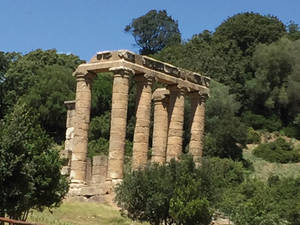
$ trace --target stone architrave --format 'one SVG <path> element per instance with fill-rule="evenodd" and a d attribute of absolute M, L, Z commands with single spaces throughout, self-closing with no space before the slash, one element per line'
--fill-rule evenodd
<path fill-rule="evenodd" d="M 129 76 L 134 74 L 134 71 L 128 68 L 124 67 L 114 67 L 109 70 L 114 73 L 112 97 L 111 125 L 110 132 L 109 150 L 108 167 L 107 176 L 107 180 L 116 183 L 123 178 L 123 170 L 124 158 L 125 144 L 126 130 L 127 114 L 128 100 L 129 80 Z"/>
<path fill-rule="evenodd" d="M 134 133 L 133 146 L 132 169 L 137 169 L 146 165 L 148 156 L 149 139 L 150 119 L 151 109 L 152 87 L 153 77 L 146 74 L 144 75 L 140 75 L 135 77 L 136 82 L 137 86 L 137 94 L 136 121 Z"/>
<path fill-rule="evenodd" d="M 181 87 L 178 87 L 178 85 L 170 85 L 172 86 L 168 86 L 168 88 L 170 92 L 170 97 L 168 110 L 169 124 L 168 133 L 167 150 L 166 161 L 168 162 L 173 158 L 177 161 L 182 153 L 182 145 L 184 115 L 184 101 L 185 89 Z"/>
<path fill-rule="evenodd" d="M 152 155 L 151 162 L 155 162 L 160 164 L 164 164 L 166 161 L 167 140 L 168 138 L 168 106 L 169 92 L 170 91 L 165 88 L 159 88 L 154 91 L 152 98 L 154 103 L 154 118 L 152 148 Z"/>
<path fill-rule="evenodd" d="M 196 92 L 197 93 L 193 93 L 190 95 L 191 103 L 191 136 L 189 146 L 189 151 L 192 156 L 195 163 L 198 164 L 200 163 L 202 157 L 203 145 L 204 126 L 205 120 L 205 101 L 207 97 L 207 95 L 200 94 Z"/>
<path fill-rule="evenodd" d="M 71 171 L 70 175 L 71 179 L 71 183 L 78 184 L 85 184 L 86 174 L 86 162 L 87 156 L 88 136 L 88 132 L 90 119 L 91 97 L 91 90 L 92 82 L 96 75 L 96 74 L 90 72 L 84 71 L 76 71 L 75 74 L 77 83 L 76 90 L 76 96 L 74 128 L 74 136 L 73 143 L 74 145 L 72 153 L 71 167 Z"/>

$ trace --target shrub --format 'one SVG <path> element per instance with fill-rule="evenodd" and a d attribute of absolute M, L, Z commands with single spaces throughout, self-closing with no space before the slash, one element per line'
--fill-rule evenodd
<path fill-rule="evenodd" d="M 272 132 L 280 129 L 282 125 L 280 119 L 279 119 L 274 116 L 273 116 L 269 118 L 264 117 L 263 115 L 255 114 L 249 111 L 246 112 L 242 114 L 242 121 L 250 127 L 251 127 L 256 130 L 259 129 L 265 129 L 270 132 Z"/>
<path fill-rule="evenodd" d="M 283 135 L 293 138 L 298 138 L 300 137 L 300 133 L 298 128 L 293 126 L 289 126 L 285 127 L 282 129 Z"/>
<path fill-rule="evenodd" d="M 260 143 L 261 140 L 259 132 L 255 131 L 251 126 L 248 130 L 247 139 L 247 143 L 250 144 L 256 144 Z"/>
<path fill-rule="evenodd" d="M 299 151 L 295 150 L 292 145 L 281 138 L 279 138 L 272 142 L 264 144 L 260 144 L 257 148 L 254 149 L 254 155 L 258 157 L 262 158 L 270 162 L 287 163 L 291 162 L 295 163 L 300 161 L 300 156 Z"/>
<path fill-rule="evenodd" d="M 162 224 L 186 224 L 191 225 L 195 224 L 204 225 L 209 224 L 213 211 L 212 209 L 217 202 L 221 200 L 224 188 L 241 183 L 243 180 L 243 171 L 242 164 L 234 162 L 229 159 L 203 159 L 201 168 L 196 168 L 192 158 L 188 156 L 183 158 L 180 162 L 172 161 L 165 165 L 149 165 L 142 170 L 133 171 L 126 175 L 122 183 L 116 187 L 116 201 L 123 214 L 125 213 L 130 218 L 134 220 L 145 221 L 155 225 Z"/>

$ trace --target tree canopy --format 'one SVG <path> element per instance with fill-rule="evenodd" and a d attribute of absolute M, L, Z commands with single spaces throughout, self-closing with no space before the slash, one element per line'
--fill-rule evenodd
<path fill-rule="evenodd" d="M 5 116 L 4 120 L 0 121 L 0 200 L 0 214 L 2 217 L 7 215 L 11 218 L 25 220 L 30 209 L 36 209 L 41 210 L 46 207 L 50 208 L 58 205 L 62 200 L 68 190 L 68 183 L 66 178 L 59 173 L 62 166 L 59 156 L 59 152 L 53 148 L 53 142 L 40 126 L 33 110 L 24 104 L 19 103 L 14 106 L 13 112 Z"/>
<path fill-rule="evenodd" d="M 128 32 L 132 34 L 137 44 L 140 48 L 140 53 L 146 55 L 155 53 L 161 50 L 165 47 L 172 44 L 180 43 L 181 39 L 181 35 L 178 27 L 178 23 L 172 17 L 167 14 L 166 10 L 151 10 L 143 16 L 133 19 L 131 23 L 125 27 L 125 32 Z"/>

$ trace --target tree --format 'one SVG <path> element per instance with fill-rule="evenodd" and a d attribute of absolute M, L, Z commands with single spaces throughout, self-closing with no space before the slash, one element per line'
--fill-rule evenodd
<path fill-rule="evenodd" d="M 54 137 L 57 142 L 63 140 L 65 129 L 65 114 L 66 110 L 63 101 L 74 98 L 75 84 L 75 80 L 72 76 L 72 73 L 81 61 L 76 55 L 57 54 L 56 50 L 47 50 L 45 51 L 38 49 L 18 58 L 9 64 L 9 67 L 5 74 L 5 79 L 2 85 L 3 89 L 3 98 L 1 99 L 3 102 L 2 109 L 5 114 L 9 112 L 20 98 L 34 108 L 38 108 L 39 112 L 41 125 L 47 132 L 50 136 Z"/>
<path fill-rule="evenodd" d="M 221 25 L 217 27 L 214 35 L 214 39 L 218 42 L 223 41 L 231 41 L 236 43 L 238 47 L 243 53 L 243 55 L 252 55 L 256 45 L 260 43 L 264 43 L 268 44 L 278 40 L 286 33 L 285 26 L 277 17 L 273 16 L 264 16 L 257 13 L 249 12 L 244 13 L 240 13 L 233 16 L 224 21 Z"/>
<path fill-rule="evenodd" d="M 0 215 L 3 216 L 7 215 L 11 218 L 25 220 L 30 209 L 34 209 L 41 210 L 58 206 L 68 191 L 68 184 L 66 178 L 59 173 L 62 166 L 58 151 L 53 148 L 53 142 L 39 126 L 35 111 L 23 104 L 17 103 L 14 107 L 13 111 L 4 118 L 0 123 L 0 200 Z"/>
<path fill-rule="evenodd" d="M 263 115 L 267 117 L 274 115 L 282 121 L 284 125 L 287 125 L 293 121 L 296 116 L 300 111 L 299 105 L 300 99 L 298 94 L 300 89 L 300 78 L 299 74 L 300 62 L 300 40 L 294 41 L 294 42 L 286 38 L 283 38 L 269 45 L 264 44 L 257 46 L 253 56 L 253 66 L 256 70 L 255 77 L 246 83 L 246 90 L 249 97 L 249 105 L 255 113 Z"/>
<path fill-rule="evenodd" d="M 206 104 L 206 112 L 205 131 L 206 135 L 204 149 L 204 155 L 209 156 L 227 157 L 238 160 L 242 160 L 242 147 L 246 145 L 247 131 L 246 126 L 241 122 L 239 117 L 236 116 L 236 114 L 240 108 L 240 103 L 235 100 L 235 95 L 229 93 L 229 87 L 213 81 L 211 81 L 210 96 Z"/>
<path fill-rule="evenodd" d="M 288 33 L 287 36 L 290 40 L 296 40 L 300 39 L 300 32 L 299 25 L 294 22 L 295 21 L 290 21 L 288 25 L 287 26 Z"/>
<path fill-rule="evenodd" d="M 286 34 L 285 25 L 277 18 L 273 16 L 264 16 L 257 13 L 248 12 L 234 15 L 226 20 L 220 25 L 216 29 L 215 33 L 213 35 L 214 50 L 224 61 L 223 65 L 225 70 L 223 77 L 219 77 L 218 81 L 230 87 L 230 92 L 237 95 L 237 100 L 243 104 L 242 109 L 247 108 L 247 101 L 248 97 L 245 92 L 244 86 L 247 81 L 253 78 L 253 73 L 255 72 L 255 68 L 251 67 L 252 61 L 252 56 L 256 46 L 261 43 L 268 44 L 278 40 Z"/>
<path fill-rule="evenodd" d="M 20 56 L 20 54 L 14 52 L 10 53 L 7 53 L 0 51 L 0 119 L 2 119 L 4 115 L 4 101 L 5 91 L 4 86 L 5 78 L 5 74 L 9 68 L 10 63 L 11 63 L 17 60 Z"/>
<path fill-rule="evenodd" d="M 72 75 L 72 69 L 63 66 L 57 65 L 52 65 L 50 66 L 45 66 L 44 68 L 37 70 L 36 75 L 38 78 L 33 86 L 28 89 L 26 94 L 20 97 L 20 101 L 24 102 L 31 107 L 36 109 L 39 113 L 39 120 L 42 127 L 50 136 L 54 138 L 57 143 L 60 143 L 64 140 L 66 115 L 66 108 L 63 101 L 75 99 L 75 79 Z"/>
<path fill-rule="evenodd" d="M 143 16 L 133 19 L 131 23 L 125 27 L 125 32 L 128 32 L 132 34 L 137 44 L 140 48 L 140 53 L 145 55 L 149 54 L 153 54 L 161 50 L 165 47 L 172 44 L 180 43 L 181 39 L 181 35 L 178 27 L 178 23 L 171 18 L 173 17 L 168 16 L 166 10 L 151 10 Z"/>

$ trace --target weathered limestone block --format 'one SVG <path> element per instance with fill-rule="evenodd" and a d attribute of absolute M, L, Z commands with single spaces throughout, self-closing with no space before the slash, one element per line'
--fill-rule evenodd
<path fill-rule="evenodd" d="M 116 68 L 111 68 L 110 71 L 114 73 L 113 89 L 112 94 L 112 102 L 111 123 L 110 134 L 109 151 L 109 155 L 107 176 L 107 180 L 114 182 L 114 180 L 119 180 L 123 178 L 123 170 L 124 158 L 125 144 L 126 130 L 127 112 L 128 100 L 129 80 L 129 76 L 135 72 L 133 70 L 123 67 L 118 67 Z"/>
<path fill-rule="evenodd" d="M 89 158 L 87 158 L 86 161 L 86 184 L 89 185 L 91 184 L 92 178 L 92 160 Z"/>
<path fill-rule="evenodd" d="M 192 156 L 195 163 L 200 163 L 202 157 L 203 145 L 204 126 L 205 118 L 205 102 L 207 95 L 202 95 L 198 93 L 193 93 L 190 95 L 191 103 L 191 119 L 192 117 L 191 124 L 191 136 L 189 146 L 189 151 Z"/>
<path fill-rule="evenodd" d="M 151 106 L 152 89 L 152 85 L 153 77 L 145 75 L 140 75 L 135 78 L 137 82 L 137 100 L 136 121 L 134 134 L 133 145 L 132 168 L 135 169 L 145 166 L 147 162 L 148 151 L 149 141 L 149 133 Z M 143 128 L 145 129 L 138 129 Z"/>
<path fill-rule="evenodd" d="M 168 136 L 168 106 L 169 94 L 170 94 L 169 90 L 168 90 L 164 88 L 159 88 L 154 91 L 152 98 L 154 103 L 154 118 L 152 148 L 152 156 L 151 161 L 157 163 L 164 164 L 166 161 L 167 140 Z"/>
<path fill-rule="evenodd" d="M 97 184 L 104 183 L 106 179 L 107 169 L 107 163 L 108 161 L 107 156 L 94 156 L 93 159 L 92 176 L 92 182 L 93 184 Z"/>
<path fill-rule="evenodd" d="M 71 179 L 71 183 L 85 183 L 86 177 L 86 159 L 87 155 L 88 135 L 88 131 L 90 119 L 91 95 L 91 90 L 92 80 L 97 76 L 93 73 L 82 71 L 84 72 L 77 71 L 75 74 L 77 83 L 76 90 L 76 99 L 74 125 L 74 135 L 73 142 L 74 146 L 72 154 L 71 169 L 71 173 L 70 175 Z"/>
<path fill-rule="evenodd" d="M 179 158 L 182 153 L 182 139 L 183 133 L 184 111 L 184 99 L 185 89 L 181 88 L 178 88 L 177 85 L 173 85 L 168 87 L 170 91 L 170 98 L 168 110 L 169 124 L 168 136 L 167 149 L 167 153 L 166 160 L 169 162 L 173 157 L 176 161 Z"/>

